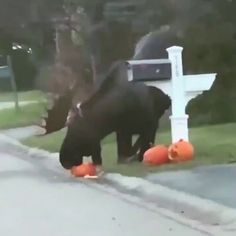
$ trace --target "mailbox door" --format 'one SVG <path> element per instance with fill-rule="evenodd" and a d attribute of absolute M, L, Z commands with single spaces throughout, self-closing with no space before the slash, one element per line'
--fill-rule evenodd
<path fill-rule="evenodd" d="M 149 81 L 166 80 L 170 80 L 171 78 L 171 63 L 164 63 L 162 64 L 146 64 L 132 65 L 133 76 L 133 80 L 138 81 Z"/>

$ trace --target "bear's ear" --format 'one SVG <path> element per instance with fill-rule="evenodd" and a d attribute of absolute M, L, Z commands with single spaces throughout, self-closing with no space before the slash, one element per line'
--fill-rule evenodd
<path fill-rule="evenodd" d="M 65 127 L 68 114 L 72 104 L 73 95 L 73 90 L 69 90 L 62 96 L 57 97 L 59 98 L 54 99 L 53 105 L 51 109 L 47 109 L 47 117 L 43 117 L 43 122 L 41 122 L 45 124 L 40 125 L 44 130 L 45 128 L 45 132 L 43 135 L 49 134 L 59 130 Z"/>

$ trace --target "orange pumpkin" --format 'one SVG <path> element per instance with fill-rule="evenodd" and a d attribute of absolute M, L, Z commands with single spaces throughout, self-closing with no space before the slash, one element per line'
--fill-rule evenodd
<path fill-rule="evenodd" d="M 85 164 L 80 164 L 82 165 L 72 167 L 71 171 L 72 175 L 76 176 L 77 177 L 83 177 L 87 175 L 91 176 L 95 176 L 96 174 L 96 167 L 91 163 L 83 163 Z"/>
<path fill-rule="evenodd" d="M 183 161 L 187 161 L 192 159 L 194 154 L 194 149 L 193 145 L 189 142 L 182 139 L 181 138 L 178 142 L 174 143 L 173 144 L 169 146 L 168 151 L 168 155 L 170 160 L 176 162 Z"/>
<path fill-rule="evenodd" d="M 157 145 L 147 150 L 144 154 L 143 162 L 146 164 L 153 165 L 161 165 L 167 163 L 169 161 L 168 156 L 168 147 L 167 147 L 164 145 Z"/>

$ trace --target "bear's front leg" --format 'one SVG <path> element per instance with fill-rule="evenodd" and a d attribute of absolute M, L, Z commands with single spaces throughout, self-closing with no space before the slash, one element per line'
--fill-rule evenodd
<path fill-rule="evenodd" d="M 104 172 L 102 168 L 102 163 L 101 148 L 100 142 L 97 142 L 99 143 L 95 145 L 92 152 L 92 158 L 93 164 L 96 166 L 96 170 L 97 176 L 102 176 L 100 175 L 104 174 Z"/>

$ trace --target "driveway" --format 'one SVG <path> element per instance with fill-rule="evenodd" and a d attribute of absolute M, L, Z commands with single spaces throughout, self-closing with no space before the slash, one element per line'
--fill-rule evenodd
<path fill-rule="evenodd" d="M 189 193 L 205 198 L 212 200 L 224 205 L 234 208 L 236 208 L 236 164 L 231 164 L 227 165 L 209 166 L 203 167 L 199 167 L 191 170 L 179 171 L 167 172 L 148 175 L 147 179 L 155 183 L 161 184 L 177 190 L 183 191 Z"/>

